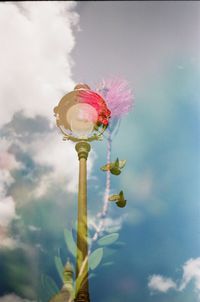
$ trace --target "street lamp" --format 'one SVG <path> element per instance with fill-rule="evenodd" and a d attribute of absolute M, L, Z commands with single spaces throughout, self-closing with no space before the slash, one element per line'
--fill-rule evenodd
<path fill-rule="evenodd" d="M 87 226 L 87 159 L 91 148 L 89 142 L 96 140 L 101 140 L 103 132 L 106 130 L 111 113 L 102 97 L 94 91 L 91 91 L 89 86 L 85 84 L 79 84 L 75 86 L 74 91 L 73 91 L 65 95 L 54 110 L 57 125 L 63 134 L 63 140 L 70 140 L 76 143 L 75 148 L 78 154 L 79 162 L 79 176 L 78 199 L 78 217 L 77 240 L 76 278 L 75 302 L 90 302 L 89 294 L 88 271 L 88 255 Z"/>

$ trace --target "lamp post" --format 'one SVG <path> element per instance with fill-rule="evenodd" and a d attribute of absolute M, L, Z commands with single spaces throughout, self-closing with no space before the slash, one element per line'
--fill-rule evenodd
<path fill-rule="evenodd" d="M 77 253 L 76 274 L 76 278 L 77 282 L 76 287 L 76 292 L 78 292 L 77 298 L 75 301 L 79 302 L 86 301 L 90 302 L 89 295 L 88 272 L 88 255 L 87 232 L 87 159 L 90 149 L 90 143 L 83 141 L 77 143 L 75 147 L 78 154 L 79 162 L 79 179 L 78 202 L 78 217 L 77 240 Z M 79 282 L 78 283 L 79 278 L 85 281 L 79 290 L 78 286 Z M 81 276 L 79 275 L 83 264 L 84 259 L 85 261 L 84 266 L 82 271 Z"/>
<path fill-rule="evenodd" d="M 77 240 L 76 276 L 76 281 L 75 302 L 90 302 L 89 293 L 88 270 L 88 251 L 87 228 L 87 159 L 91 148 L 89 142 L 96 140 L 101 140 L 103 132 L 106 130 L 110 116 L 110 111 L 107 107 L 105 102 L 101 96 L 95 92 L 91 91 L 88 85 L 84 84 L 78 84 L 73 91 L 65 95 L 54 109 L 57 124 L 64 136 L 63 137 L 64 140 L 70 140 L 76 143 L 75 148 L 78 154 L 79 164 L 79 176 L 78 199 L 78 217 Z"/>

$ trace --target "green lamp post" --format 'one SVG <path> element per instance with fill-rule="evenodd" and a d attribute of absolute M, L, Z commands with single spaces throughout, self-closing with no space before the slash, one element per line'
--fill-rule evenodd
<path fill-rule="evenodd" d="M 107 107 L 105 102 L 100 95 L 90 90 L 89 86 L 85 84 L 78 84 L 73 91 L 65 95 L 54 109 L 57 125 L 63 134 L 63 140 L 70 140 L 76 143 L 75 148 L 78 154 L 79 164 L 79 176 L 78 199 L 78 217 L 77 240 L 76 276 L 75 302 L 90 302 L 89 293 L 88 270 L 88 243 L 87 238 L 88 234 L 87 221 L 87 159 L 91 148 L 89 142 L 96 140 L 101 140 L 103 132 L 106 130 L 110 116 L 110 111 Z"/>

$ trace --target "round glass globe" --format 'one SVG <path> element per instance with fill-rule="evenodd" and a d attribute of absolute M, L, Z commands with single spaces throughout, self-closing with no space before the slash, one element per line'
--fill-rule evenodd
<path fill-rule="evenodd" d="M 66 115 L 67 120 L 71 128 L 73 134 L 77 136 L 79 138 L 87 139 L 89 135 L 93 132 L 94 126 L 96 124 L 98 116 L 97 112 L 94 107 L 88 104 L 84 103 L 78 103 L 69 108 Z"/>

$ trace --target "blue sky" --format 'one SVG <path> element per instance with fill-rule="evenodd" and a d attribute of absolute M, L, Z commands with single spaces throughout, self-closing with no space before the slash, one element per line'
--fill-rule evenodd
<path fill-rule="evenodd" d="M 102 78 L 119 75 L 127 80 L 134 94 L 134 109 L 122 119 L 118 133 L 113 137 L 111 157 L 126 159 L 127 163 L 120 176 L 111 176 L 111 192 L 115 193 L 123 189 L 127 200 L 127 206 L 121 210 L 112 203 L 109 208 L 107 224 L 120 234 L 118 241 L 104 250 L 104 257 L 90 282 L 91 300 L 97 302 L 168 302 L 185 302 L 200 301 L 200 272 L 199 181 L 200 177 L 199 148 L 199 3 L 195 1 L 103 1 L 81 1 L 83 2 L 0 3 L 0 32 L 2 43 L 0 60 L 2 68 L 0 72 L 1 82 L 0 97 L 2 104 L 0 131 L 1 138 L 0 157 L 1 176 L 0 205 L 0 301 L 6 302 L 37 301 L 37 294 L 41 291 L 40 276 L 45 274 L 51 277 L 60 288 L 61 284 L 53 260 L 59 249 L 63 262 L 70 255 L 66 248 L 63 233 L 64 228 L 74 225 L 76 218 L 78 163 L 72 142 L 63 142 L 54 120 L 53 109 L 64 94 L 72 90 L 76 82 L 87 82 L 93 89 Z M 88 165 L 88 209 L 91 220 L 102 207 L 102 199 L 105 188 L 105 174 L 98 169 L 106 162 L 106 141 L 93 143 Z M 107 267 L 105 262 L 113 262 Z"/>

